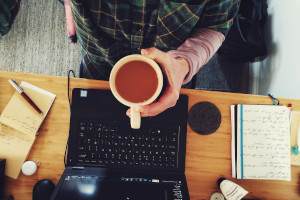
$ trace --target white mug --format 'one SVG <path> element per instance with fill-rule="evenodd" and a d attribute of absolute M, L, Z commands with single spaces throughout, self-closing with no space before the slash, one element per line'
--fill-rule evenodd
<path fill-rule="evenodd" d="M 131 119 L 130 117 L 131 128 L 135 129 L 139 129 L 141 125 L 141 118 L 140 113 L 135 110 L 134 108 L 141 105 L 148 105 L 155 101 L 159 95 L 162 89 L 163 85 L 163 77 L 162 72 L 160 68 L 156 62 L 151 59 L 141 55 L 137 54 L 133 54 L 122 58 L 115 64 L 110 74 L 109 82 L 110 84 L 110 88 L 113 94 L 118 101 L 125 105 L 130 107 L 131 109 Z M 131 61 L 142 61 L 150 65 L 154 70 L 157 76 L 158 84 L 156 89 L 154 93 L 150 98 L 145 101 L 137 103 L 135 103 L 128 101 L 121 96 L 118 92 L 116 88 L 115 80 L 118 71 L 122 66 Z"/>

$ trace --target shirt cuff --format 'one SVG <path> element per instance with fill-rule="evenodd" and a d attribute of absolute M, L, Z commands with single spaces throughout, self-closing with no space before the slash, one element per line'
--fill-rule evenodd
<path fill-rule="evenodd" d="M 219 32 L 209 29 L 197 29 L 194 34 L 175 50 L 168 51 L 167 53 L 174 58 L 182 57 L 186 59 L 189 65 L 189 72 L 186 76 L 182 84 L 188 83 L 204 64 L 206 64 L 208 61 L 215 53 L 221 45 L 225 38 L 223 34 Z"/>

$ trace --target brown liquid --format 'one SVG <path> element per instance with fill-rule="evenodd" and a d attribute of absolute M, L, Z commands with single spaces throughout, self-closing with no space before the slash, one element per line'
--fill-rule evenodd
<path fill-rule="evenodd" d="M 153 96 L 157 88 L 158 84 L 158 79 L 155 70 L 148 64 L 142 61 L 131 61 L 121 66 L 116 75 L 115 82 L 116 88 L 121 97 L 130 102 L 134 103 L 138 103 L 146 101 Z"/>

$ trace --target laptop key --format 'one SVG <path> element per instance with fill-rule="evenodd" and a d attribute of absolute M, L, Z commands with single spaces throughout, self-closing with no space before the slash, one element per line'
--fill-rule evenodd
<path fill-rule="evenodd" d="M 151 128 L 143 127 L 137 131 L 129 128 L 123 124 L 114 123 L 103 121 L 83 120 L 85 121 L 80 122 L 79 131 L 79 152 L 77 159 L 79 163 L 81 162 L 95 166 L 99 165 L 104 166 L 115 166 L 122 165 L 122 167 L 147 167 L 163 168 L 167 167 L 171 168 L 176 167 L 178 152 L 177 142 L 178 135 L 176 130 L 171 130 L 156 128 Z M 116 124 L 120 125 L 117 128 Z"/>

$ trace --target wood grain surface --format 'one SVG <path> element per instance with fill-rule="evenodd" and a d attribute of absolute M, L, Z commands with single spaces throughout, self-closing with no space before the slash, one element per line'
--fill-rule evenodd
<path fill-rule="evenodd" d="M 200 135 L 192 131 L 188 125 L 186 157 L 186 174 L 191 200 L 209 199 L 212 192 L 220 191 L 216 181 L 221 177 L 225 177 L 244 187 L 249 193 L 246 197 L 250 199 L 300 199 L 299 180 L 300 167 L 291 166 L 291 181 L 240 180 L 231 178 L 231 132 L 230 105 L 242 103 L 245 104 L 272 104 L 271 98 L 264 96 L 207 91 L 183 89 L 180 92 L 189 96 L 189 109 L 197 102 L 207 101 L 216 105 L 221 110 L 221 124 L 218 130 L 214 133 L 210 135 Z M 36 182 L 42 179 L 50 179 L 57 184 L 64 170 L 64 154 L 69 131 L 69 123 L 70 115 L 67 91 L 67 78 L 51 76 L 8 72 L 0 71 L 0 111 L 1 113 L 15 91 L 9 84 L 8 79 L 12 78 L 19 82 L 24 81 L 42 88 L 57 95 L 54 103 L 40 129 L 39 134 L 32 148 L 27 160 L 40 161 L 37 173 L 30 177 L 26 176 L 21 173 L 17 180 L 7 177 L 5 179 L 5 196 L 13 195 L 16 200 L 22 199 L 32 199 L 32 190 Z M 104 81 L 71 78 L 70 88 L 84 88 L 109 89 L 109 83 Z M 293 105 L 292 109 L 296 110 L 300 110 L 300 100 L 294 99 L 279 98 L 281 104 L 286 105 L 290 103 Z"/>

